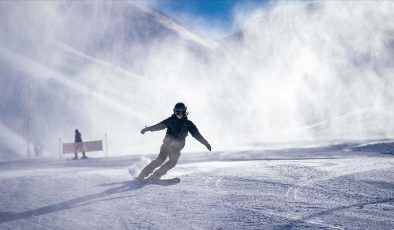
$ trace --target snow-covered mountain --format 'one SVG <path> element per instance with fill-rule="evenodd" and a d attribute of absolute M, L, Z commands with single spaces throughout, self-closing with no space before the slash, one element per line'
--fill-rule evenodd
<path fill-rule="evenodd" d="M 218 46 L 214 42 L 202 37 L 164 14 L 155 10 L 128 2 L 0 2 L 0 71 L 1 117 L 1 154 L 26 154 L 28 138 L 32 143 L 43 145 L 44 150 L 56 151 L 59 137 L 72 141 L 74 128 L 80 128 L 85 139 L 100 138 L 107 132 L 115 139 L 127 140 L 127 132 L 135 132 L 143 125 L 137 123 L 148 121 L 149 114 L 144 114 L 145 107 L 140 104 L 146 102 L 138 97 L 145 88 L 157 89 L 161 87 L 159 83 L 152 81 L 144 68 L 146 61 L 169 40 L 175 49 L 184 49 L 195 54 L 204 52 Z M 120 123 L 109 121 L 104 126 L 113 126 L 108 128 L 96 127 L 98 123 L 89 120 L 93 115 L 104 123 L 105 119 L 114 118 Z M 121 132 L 119 127 L 125 127 L 124 134 L 112 132 L 116 126 L 116 132 Z"/>
<path fill-rule="evenodd" d="M 79 127 L 84 140 L 101 139 L 107 133 L 110 152 L 116 154 L 157 151 L 164 133 L 152 133 L 142 136 L 138 131 L 146 125 L 151 125 L 166 118 L 176 102 L 183 101 L 188 105 L 191 120 L 196 123 L 202 133 L 213 145 L 214 149 L 232 149 L 243 144 L 254 144 L 262 142 L 303 141 L 314 142 L 343 139 L 390 138 L 394 135 L 393 104 L 393 60 L 394 2 L 334 2 L 280 3 L 252 12 L 240 12 L 251 17 L 240 31 L 226 38 L 215 41 L 200 36 L 190 28 L 153 9 L 128 2 L 78 2 L 0 2 L 0 84 L 1 103 L 0 128 L 2 155 L 25 154 L 27 147 L 26 142 L 40 143 L 49 155 L 58 151 L 58 138 L 65 142 L 73 141 L 73 130 Z M 201 150 L 202 146 L 191 138 L 184 151 Z"/>
<path fill-rule="evenodd" d="M 326 1 L 328 2 L 278 2 L 275 6 L 265 9 L 257 9 L 249 15 L 252 20 L 248 20 L 243 29 L 223 39 L 221 44 L 224 51 L 213 66 L 219 66 L 223 62 L 231 68 L 218 70 L 222 76 L 223 85 L 217 85 L 222 97 L 217 97 L 217 105 L 224 105 L 219 108 L 229 114 L 238 114 L 228 123 L 235 124 L 242 117 L 238 131 L 242 130 L 253 140 L 288 140 L 357 139 L 382 137 L 392 137 L 394 124 L 393 117 L 394 110 L 393 103 L 394 95 L 391 89 L 394 85 L 392 78 L 394 54 L 393 49 L 394 40 L 393 35 L 394 27 L 393 16 L 390 12 L 394 7 L 393 2 Z"/>

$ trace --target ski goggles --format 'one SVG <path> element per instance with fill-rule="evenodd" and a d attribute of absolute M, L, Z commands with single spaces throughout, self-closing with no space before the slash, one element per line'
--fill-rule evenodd
<path fill-rule="evenodd" d="M 174 110 L 174 114 L 177 115 L 185 115 L 185 111 L 178 111 Z"/>

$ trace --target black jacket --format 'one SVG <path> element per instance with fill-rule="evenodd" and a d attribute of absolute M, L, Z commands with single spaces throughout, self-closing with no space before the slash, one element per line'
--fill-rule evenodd
<path fill-rule="evenodd" d="M 164 143 L 173 145 L 179 147 L 181 150 L 185 145 L 185 140 L 189 131 L 193 137 L 201 143 L 205 145 L 205 146 L 209 145 L 205 139 L 200 133 L 197 128 L 192 121 L 188 120 L 186 116 L 181 119 L 177 119 L 175 115 L 172 116 L 155 125 L 146 128 L 147 131 L 155 131 L 162 130 L 167 128 L 166 135 L 163 141 Z"/>
<path fill-rule="evenodd" d="M 76 132 L 75 135 L 75 142 L 82 142 L 82 140 L 80 132 Z"/>

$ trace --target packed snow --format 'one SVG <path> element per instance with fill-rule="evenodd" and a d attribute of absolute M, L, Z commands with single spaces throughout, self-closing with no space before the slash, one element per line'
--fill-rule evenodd
<path fill-rule="evenodd" d="M 301 229 L 305 228 L 318 229 L 394 229 L 394 166 L 393 149 L 387 151 L 388 141 L 369 143 L 356 142 L 306 148 L 261 149 L 228 152 L 196 153 L 183 153 L 179 164 L 163 178 L 180 177 L 182 182 L 172 185 L 142 184 L 134 180 L 128 171 L 136 173 L 156 155 L 149 158 L 134 155 L 122 157 L 94 158 L 94 153 L 90 154 L 90 159 L 77 161 L 48 159 L 9 161 L 0 162 L 0 229 Z M 366 148 L 374 146 L 373 151 Z"/>

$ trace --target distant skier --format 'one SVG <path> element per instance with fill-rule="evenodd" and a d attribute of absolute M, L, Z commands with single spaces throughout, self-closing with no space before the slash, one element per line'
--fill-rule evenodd
<path fill-rule="evenodd" d="M 78 158 L 78 151 L 81 151 L 83 155 L 81 159 L 87 159 L 87 155 L 86 157 L 84 150 L 83 152 L 83 147 L 81 134 L 77 128 L 75 131 L 75 142 L 76 146 L 75 153 L 75 157 L 72 159 L 77 160 Z"/>
<path fill-rule="evenodd" d="M 167 129 L 165 138 L 164 139 L 158 157 L 146 166 L 141 172 L 138 176 L 137 179 L 142 181 L 154 171 L 154 172 L 148 179 L 154 180 L 158 180 L 161 176 L 165 175 L 168 171 L 176 165 L 181 153 L 180 153 L 185 145 L 185 139 L 189 131 L 193 137 L 206 146 L 209 151 L 211 151 L 211 146 L 200 133 L 195 125 L 187 117 L 188 113 L 186 112 L 187 108 L 183 103 L 177 103 L 173 110 L 174 114 L 170 117 L 155 125 L 148 127 L 142 128 L 141 133 L 143 134 L 148 131 L 156 131 L 160 130 Z M 167 157 L 169 157 L 169 161 L 163 164 Z M 155 171 L 154 170 L 160 166 L 162 166 Z"/>

